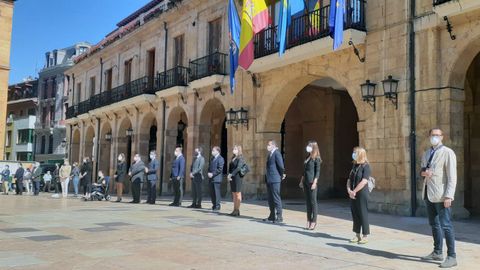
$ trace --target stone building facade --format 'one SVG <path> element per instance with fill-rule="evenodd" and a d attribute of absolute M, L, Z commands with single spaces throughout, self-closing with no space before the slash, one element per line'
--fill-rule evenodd
<path fill-rule="evenodd" d="M 345 198 L 346 178 L 351 167 L 351 150 L 356 145 L 365 146 L 378 186 L 371 195 L 370 208 L 375 211 L 406 215 L 423 213 L 419 160 L 423 150 L 428 147 L 428 130 L 438 125 L 445 131 L 445 143 L 456 151 L 458 158 L 458 185 L 454 210 L 457 217 L 480 212 L 480 203 L 473 195 L 479 188 L 478 90 L 480 2 L 467 0 L 453 1 L 428 0 L 390 1 L 368 1 L 348 0 L 343 45 L 336 51 L 332 51 L 332 40 L 328 35 L 329 1 L 322 1 L 319 9 L 314 8 L 316 1 L 309 1 L 309 11 L 293 19 L 286 54 L 279 59 L 275 40 L 279 1 L 270 1 L 271 26 L 254 36 L 255 61 L 248 71 L 238 70 L 236 74 L 236 92 L 229 94 L 228 68 L 222 71 L 222 58 L 228 51 L 227 1 L 176 1 L 163 7 L 164 1 L 153 1 L 118 24 L 118 29 L 78 59 L 66 75 L 75 77 L 75 83 L 69 83 L 68 135 L 70 159 L 76 161 L 85 156 L 93 156 L 97 168 L 113 174 L 118 153 L 140 153 L 145 160 L 150 149 L 156 149 L 163 161 L 160 189 L 164 192 L 168 189 L 168 175 L 175 145 L 183 145 L 188 165 L 192 162 L 194 146 L 201 145 L 207 149 L 214 145 L 221 146 L 223 154 L 230 160 L 233 144 L 242 144 L 247 161 L 253 170 L 245 177 L 243 193 L 263 199 L 265 195 L 264 173 L 267 154 L 266 145 L 269 140 L 276 139 L 285 158 L 287 178 L 282 187 L 283 196 L 291 198 L 302 197 L 297 184 L 301 176 L 306 142 L 313 139 L 318 140 L 323 160 L 319 189 L 319 198 Z M 364 96 L 360 90 L 367 80 L 377 85 L 375 96 Z M 383 90 L 389 76 L 398 83 L 397 91 L 390 95 Z M 249 116 L 235 119 L 230 117 L 230 109 L 239 113 L 243 108 Z M 457 39 L 452 40 L 443 16 L 448 18 Z M 190 178 L 185 188 L 190 190 Z"/>
<path fill-rule="evenodd" d="M 7 113 L 6 110 L 8 99 L 8 83 L 10 67 L 10 53 L 11 41 L 12 25 L 14 2 L 13 0 L 0 0 L 0 71 L 0 105 L 3 109 L 0 110 L 0 127 L 4 127 L 6 126 Z M 5 128 L 0 128 L 0 141 L 4 142 L 5 138 Z M 0 156 L 4 156 L 5 151 L 3 144 L 0 144 Z"/>

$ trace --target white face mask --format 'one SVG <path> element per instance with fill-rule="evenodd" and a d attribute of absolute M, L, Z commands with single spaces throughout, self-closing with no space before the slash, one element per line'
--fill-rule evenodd
<path fill-rule="evenodd" d="M 218 153 L 215 151 L 213 151 L 211 152 L 212 156 L 216 156 Z"/>
<path fill-rule="evenodd" d="M 307 146 L 306 148 L 306 152 L 311 153 L 313 150 L 314 149 L 310 146 Z"/>
<path fill-rule="evenodd" d="M 437 146 L 441 141 L 441 137 L 439 136 L 431 136 L 430 138 L 430 142 L 432 146 Z"/>
<path fill-rule="evenodd" d="M 174 155 L 176 158 L 178 155 L 178 154 L 175 150 Z"/>
<path fill-rule="evenodd" d="M 267 146 L 267 151 L 271 152 L 273 148 L 272 146 L 268 145 Z"/>
<path fill-rule="evenodd" d="M 235 149 L 232 151 L 234 155 L 238 155 L 238 149 Z"/>
<path fill-rule="evenodd" d="M 122 161 L 122 157 L 120 155 L 118 158 L 119 161 Z"/>
<path fill-rule="evenodd" d="M 155 155 L 150 155 L 150 159 L 152 159 L 152 161 L 155 157 Z"/>
<path fill-rule="evenodd" d="M 139 157 L 134 157 L 134 161 L 137 162 L 139 161 Z"/>

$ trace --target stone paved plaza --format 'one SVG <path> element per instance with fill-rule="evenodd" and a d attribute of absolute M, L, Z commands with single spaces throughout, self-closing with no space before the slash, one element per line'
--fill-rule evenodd
<path fill-rule="evenodd" d="M 438 263 L 424 262 L 419 257 L 431 252 L 432 244 L 426 219 L 371 214 L 372 232 L 370 243 L 363 245 L 351 244 L 347 242 L 352 236 L 349 210 L 347 201 L 320 201 L 319 223 L 315 231 L 303 230 L 305 220 L 301 201 L 285 201 L 285 225 L 264 224 L 260 219 L 267 215 L 266 201 L 247 201 L 242 206 L 242 217 L 235 218 L 225 215 L 233 209 L 230 202 L 223 203 L 221 214 L 212 213 L 206 209 L 200 210 L 167 207 L 168 200 L 157 201 L 157 205 L 99 202 L 85 202 L 75 198 L 53 199 L 43 194 L 39 197 L 28 196 L 0 195 L 0 269 L 203 269 L 438 269 Z M 472 219 L 456 222 L 457 237 L 458 269 L 477 269 L 480 262 L 480 237 L 478 233 L 480 221 Z M 211 206 L 205 200 L 204 207 Z"/>

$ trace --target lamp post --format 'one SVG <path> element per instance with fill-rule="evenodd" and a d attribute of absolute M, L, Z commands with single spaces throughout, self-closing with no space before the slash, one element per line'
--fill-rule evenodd
<path fill-rule="evenodd" d="M 382 81 L 382 85 L 384 90 L 384 94 L 386 98 L 390 100 L 395 106 L 396 109 L 398 109 L 398 84 L 399 80 L 393 79 L 392 75 L 389 75 L 386 79 Z"/>
<path fill-rule="evenodd" d="M 240 109 L 236 111 L 237 117 L 237 123 L 240 124 L 246 125 L 248 130 L 248 121 L 249 123 L 248 114 L 248 110 L 247 110 L 242 107 Z"/>
<path fill-rule="evenodd" d="M 374 113 L 376 110 L 376 98 L 375 94 L 376 84 L 371 82 L 367 78 L 366 82 L 360 85 L 361 89 L 362 98 L 364 102 L 366 102 L 371 106 L 372 106 Z"/>

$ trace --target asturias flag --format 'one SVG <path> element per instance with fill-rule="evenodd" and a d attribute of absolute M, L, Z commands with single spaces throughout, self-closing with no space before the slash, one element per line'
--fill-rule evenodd
<path fill-rule="evenodd" d="M 291 16 L 297 14 L 305 9 L 304 0 L 281 0 L 280 4 L 279 21 L 278 30 L 279 28 L 279 33 L 277 36 L 277 42 L 279 45 L 279 56 L 281 57 L 284 53 L 286 48 L 287 34 L 287 30 L 291 23 Z"/>
<path fill-rule="evenodd" d="M 250 67 L 254 59 L 254 43 L 253 45 L 254 34 L 258 33 L 268 25 L 268 11 L 267 6 L 264 0 L 244 0 L 243 8 L 242 13 L 241 32 L 240 37 L 240 46 L 239 65 L 246 70 Z"/>
<path fill-rule="evenodd" d="M 344 20 L 345 8 L 345 0 L 331 0 L 330 8 L 329 21 L 330 35 L 334 40 L 333 46 L 333 50 L 337 49 L 342 45 L 343 41 Z"/>
<path fill-rule="evenodd" d="M 228 15 L 229 30 L 230 46 L 230 50 L 229 54 L 230 58 L 230 84 L 231 94 L 233 94 L 235 86 L 235 73 L 238 67 L 238 62 L 240 42 L 240 22 L 239 17 L 237 11 L 235 7 L 234 0 L 229 0 Z"/>

